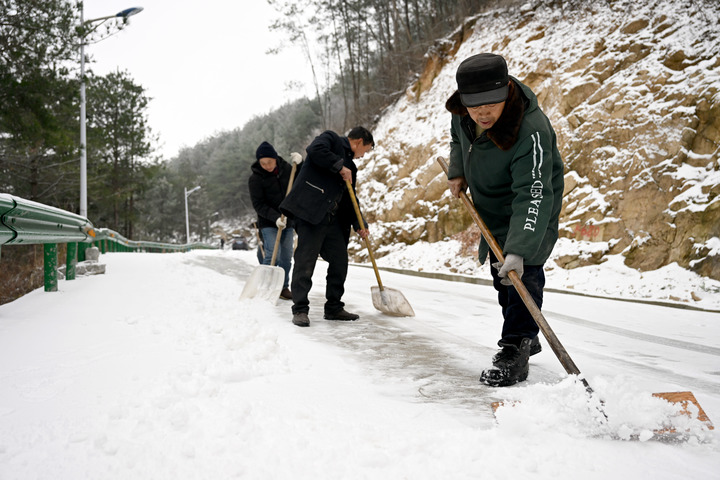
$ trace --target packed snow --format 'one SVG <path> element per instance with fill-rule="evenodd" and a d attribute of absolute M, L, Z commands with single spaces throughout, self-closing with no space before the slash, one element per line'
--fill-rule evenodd
<path fill-rule="evenodd" d="M 357 322 L 334 322 L 321 319 L 326 265 L 319 261 L 314 277 L 309 329 L 293 326 L 289 301 L 239 300 L 239 294 L 258 261 L 253 251 L 209 250 L 167 254 L 113 253 L 101 255 L 107 273 L 60 282 L 58 292 L 35 291 L 0 307 L 0 479 L 288 479 L 434 479 L 719 478 L 720 452 L 716 431 L 696 419 L 677 415 L 675 406 L 652 397 L 651 392 L 692 391 L 712 421 L 720 418 L 720 384 L 718 380 L 720 313 L 591 297 L 547 291 L 543 309 L 545 317 L 595 392 L 589 397 L 576 377 L 568 376 L 544 340 L 542 353 L 532 357 L 529 380 L 513 387 L 492 389 L 478 384 L 478 376 L 496 350 L 501 320 L 493 288 L 487 285 L 419 276 L 380 270 L 384 286 L 402 291 L 417 315 L 412 318 L 389 317 L 373 308 L 369 289 L 376 283 L 373 270 L 366 265 L 351 265 L 344 299 L 347 309 L 362 316 Z M 601 293 L 634 281 L 646 292 L 660 287 L 609 269 L 601 275 L 576 279 L 576 283 L 593 282 Z M 664 425 L 677 427 L 683 434 L 671 441 L 659 441 L 652 433 Z M 416 260 L 429 272 L 445 252 L 439 249 Z M 492 401 L 505 402 L 494 416 Z"/>

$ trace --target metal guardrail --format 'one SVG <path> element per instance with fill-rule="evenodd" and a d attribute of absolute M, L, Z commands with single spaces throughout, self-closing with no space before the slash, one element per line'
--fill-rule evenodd
<path fill-rule="evenodd" d="M 68 211 L 7 194 L 0 193 L 0 255 L 2 246 L 24 244 L 44 244 L 44 275 L 45 291 L 57 291 L 57 244 L 67 244 L 66 279 L 72 281 L 75 277 L 75 267 L 77 262 L 85 259 L 85 250 L 96 245 L 102 253 L 111 252 L 185 252 L 195 249 L 211 249 L 216 248 L 204 243 L 178 244 L 129 240 L 117 232 L 105 228 L 95 229 L 88 219 Z"/>
<path fill-rule="evenodd" d="M 25 199 L 5 194 L 0 194 L 0 204 L 9 209 L 0 212 L 1 227 L 10 231 L 11 237 L 1 244 L 33 244 L 83 242 L 88 241 L 93 227 L 89 220 L 73 213 Z"/>
<path fill-rule="evenodd" d="M 95 236 L 93 243 L 100 248 L 102 254 L 108 251 L 115 252 L 121 252 L 125 251 L 134 252 L 155 252 L 159 253 L 180 252 L 185 252 L 196 249 L 216 249 L 217 247 L 202 243 L 182 244 L 175 244 L 146 241 L 137 241 L 129 240 L 119 233 L 107 228 L 95 229 Z"/>
<path fill-rule="evenodd" d="M 4 194 L 0 194 L 0 219 L 4 218 L 4 215 L 14 209 L 16 204 L 12 197 L 8 195 Z M 15 237 L 15 233 L 10 228 L 5 226 L 4 223 L 0 222 L 0 246 L 10 241 Z"/>

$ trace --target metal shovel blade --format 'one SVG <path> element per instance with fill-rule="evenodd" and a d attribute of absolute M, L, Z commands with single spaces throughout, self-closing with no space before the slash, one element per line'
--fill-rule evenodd
<path fill-rule="evenodd" d="M 378 310 L 389 315 L 402 317 L 415 316 L 413 309 L 402 293 L 398 290 L 386 287 L 381 288 L 374 285 L 371 289 L 371 294 L 374 307 Z"/>
<path fill-rule="evenodd" d="M 285 273 L 282 267 L 266 265 L 258 265 L 250 276 L 247 281 L 240 296 L 240 300 L 251 298 L 264 299 L 275 305 L 279 297 L 283 286 Z"/>

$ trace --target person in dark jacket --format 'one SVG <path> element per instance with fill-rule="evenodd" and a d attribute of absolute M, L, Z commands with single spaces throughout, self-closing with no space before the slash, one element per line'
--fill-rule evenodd
<path fill-rule="evenodd" d="M 492 386 L 507 386 L 526 380 L 529 369 L 529 356 L 542 350 L 538 337 L 539 328 L 509 279 L 508 272 L 515 270 L 540 309 L 542 305 L 545 280 L 543 268 L 558 238 L 558 226 L 564 186 L 564 167 L 557 145 L 556 135 L 549 120 L 539 107 L 537 97 L 530 89 L 508 73 L 506 61 L 502 56 L 482 52 L 465 59 L 456 71 L 457 91 L 446 101 L 446 107 L 452 114 L 448 184 L 454 197 L 469 187 L 474 205 L 502 249 L 505 262 L 500 264 L 483 238 L 479 246 L 479 260 L 483 264 L 489 252 L 494 287 L 497 291 L 504 321 L 499 345 L 502 349 L 493 357 L 493 367 L 482 371 L 480 382 Z"/>
<path fill-rule="evenodd" d="M 289 280 L 294 242 L 294 232 L 292 222 L 288 222 L 281 213 L 279 207 L 286 194 L 292 169 L 291 165 L 278 155 L 273 146 L 267 142 L 262 142 L 256 150 L 256 161 L 251 166 L 252 173 L 248 180 L 248 184 L 252 203 L 257 215 L 257 225 L 261 233 L 264 252 L 263 264 L 270 265 L 277 236 L 278 229 L 282 229 L 276 263 L 280 267 L 285 271 L 285 278 L 280 298 L 288 300 L 292 299 L 292 294 L 289 288 Z M 303 160 L 299 153 L 293 152 L 290 156 L 293 163 L 299 165 Z"/>
<path fill-rule="evenodd" d="M 350 181 L 354 190 L 357 176 L 357 167 L 353 159 L 362 157 L 375 146 L 371 132 L 362 127 L 354 127 L 345 138 L 332 131 L 326 131 L 317 136 L 306 149 L 307 155 L 294 188 L 280 206 L 281 210 L 294 220 L 298 238 L 294 259 L 295 263 L 292 277 L 293 323 L 298 326 L 309 326 L 309 302 L 308 295 L 312 286 L 312 277 L 319 254 L 328 264 L 326 283 L 326 301 L 324 307 L 324 318 L 330 320 L 351 321 L 360 318 L 357 314 L 347 312 L 341 299 L 344 293 L 344 286 L 348 269 L 348 257 L 347 250 L 351 226 L 364 239 L 368 234 L 367 229 L 361 229 L 347 189 L 346 181 Z"/>

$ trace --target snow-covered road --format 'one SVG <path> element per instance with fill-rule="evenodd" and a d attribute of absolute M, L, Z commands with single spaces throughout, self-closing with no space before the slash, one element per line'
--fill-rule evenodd
<path fill-rule="evenodd" d="M 61 283 L 59 293 L 36 291 L 0 308 L 0 479 L 254 478 L 534 478 L 719 478 L 720 452 L 716 433 L 695 422 L 684 423 L 690 434 L 681 444 L 621 440 L 637 435 L 643 440 L 668 414 L 669 406 L 650 396 L 651 392 L 691 390 L 712 420 L 720 419 L 720 313 L 547 292 L 543 314 L 596 393 L 589 401 L 581 384 L 568 377 L 545 341 L 543 352 L 532 357 L 529 381 L 511 388 L 491 389 L 477 384 L 479 373 L 492 357 L 502 321 L 490 286 L 381 272 L 384 285 L 401 290 L 417 314 L 412 318 L 387 317 L 373 308 L 369 289 L 376 282 L 371 268 L 351 266 L 345 299 L 347 309 L 362 315 L 357 323 L 323 321 L 324 264 L 319 262 L 311 295 L 311 328 L 303 329 L 291 325 L 290 302 L 239 301 L 239 292 L 256 263 L 254 252 L 198 251 L 185 254 L 109 254 L 101 256 L 108 273 Z M 503 408 L 494 417 L 489 403 L 496 400 L 522 400 L 519 406 Z M 609 420 L 602 423 L 596 402 L 601 398 Z"/>

